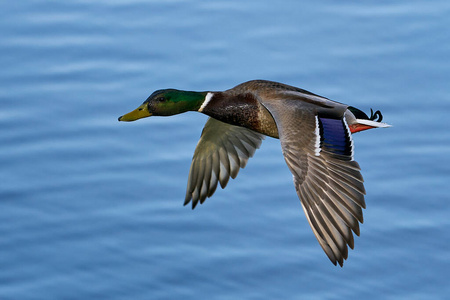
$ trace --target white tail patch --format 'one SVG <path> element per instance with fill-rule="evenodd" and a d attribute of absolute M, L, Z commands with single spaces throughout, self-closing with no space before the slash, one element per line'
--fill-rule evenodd
<path fill-rule="evenodd" d="M 365 125 L 377 128 L 385 128 L 393 126 L 386 123 L 379 122 L 365 119 L 356 119 L 356 123 L 358 124 Z"/>
<path fill-rule="evenodd" d="M 209 92 L 208 92 L 205 97 L 205 99 L 201 106 L 198 110 L 198 112 L 202 112 L 206 106 L 207 106 L 214 94 L 215 93 Z"/>

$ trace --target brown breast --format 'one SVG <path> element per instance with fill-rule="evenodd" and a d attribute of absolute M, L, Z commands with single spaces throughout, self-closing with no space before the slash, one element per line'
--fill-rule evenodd
<path fill-rule="evenodd" d="M 278 132 L 276 124 L 270 112 L 264 107 L 253 93 L 246 92 L 242 93 L 237 93 L 229 91 L 223 92 L 214 92 L 210 101 L 202 112 L 207 115 L 223 122 L 230 124 L 248 128 L 265 135 L 278 138 Z"/>

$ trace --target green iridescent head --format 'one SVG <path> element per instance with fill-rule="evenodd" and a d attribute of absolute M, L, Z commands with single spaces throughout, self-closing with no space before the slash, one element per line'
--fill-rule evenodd
<path fill-rule="evenodd" d="M 199 109 L 205 98 L 207 92 L 200 92 L 184 91 L 173 89 L 165 89 L 163 90 L 158 90 L 152 93 L 143 103 L 143 104 L 133 111 L 120 117 L 119 116 L 119 121 L 133 121 L 142 118 L 152 116 L 169 116 L 189 111 L 195 111 Z"/>

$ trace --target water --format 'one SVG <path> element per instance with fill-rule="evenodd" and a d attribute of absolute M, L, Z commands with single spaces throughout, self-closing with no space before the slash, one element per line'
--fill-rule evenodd
<path fill-rule="evenodd" d="M 448 196 L 450 137 L 448 127 L 450 62 L 449 1 L 371 1 L 363 3 L 326 1 L 316 4 L 293 1 L 269 4 L 256 1 L 133 1 L 3 1 L 0 5 L 0 143 L 0 299 L 389 299 L 444 299 L 448 296 L 450 211 Z M 304 217 L 277 140 L 267 138 L 238 178 L 194 210 L 182 206 L 190 161 L 206 117 L 195 112 L 167 118 L 151 118 L 132 123 L 117 123 L 117 117 L 139 105 L 153 90 L 170 87 L 193 90 L 224 90 L 248 79 L 268 79 L 295 85 L 367 111 L 372 107 L 381 110 L 392 128 L 355 134 L 356 158 L 362 167 L 367 189 L 365 222 L 343 269 L 331 265 L 316 241 Z"/>

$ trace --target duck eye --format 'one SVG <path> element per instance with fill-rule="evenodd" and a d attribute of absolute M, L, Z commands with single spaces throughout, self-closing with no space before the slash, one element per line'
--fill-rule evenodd
<path fill-rule="evenodd" d="M 158 97 L 157 100 L 159 102 L 164 102 L 165 100 L 165 98 L 163 97 Z"/>

